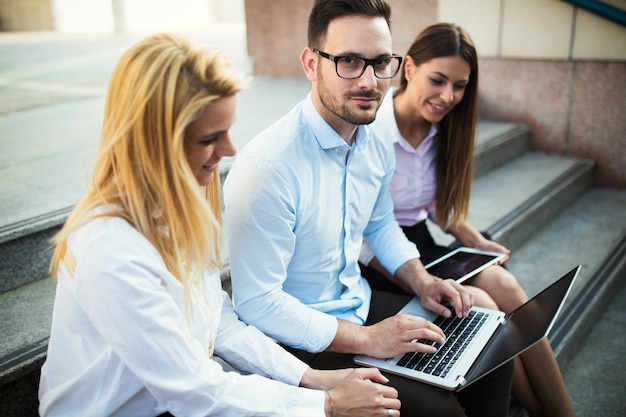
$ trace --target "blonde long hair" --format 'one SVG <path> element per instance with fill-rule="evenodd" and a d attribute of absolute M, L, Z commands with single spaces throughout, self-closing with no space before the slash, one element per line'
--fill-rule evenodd
<path fill-rule="evenodd" d="M 187 295 L 194 276 L 208 267 L 220 267 L 219 243 L 221 228 L 221 214 L 219 194 L 220 180 L 216 174 L 204 193 L 191 171 L 184 153 L 183 142 L 186 127 L 199 116 L 206 105 L 215 100 L 241 91 L 247 85 L 247 76 L 233 69 L 227 56 L 218 48 L 197 45 L 182 37 L 169 34 L 160 34 L 148 37 L 132 46 L 121 58 L 113 73 L 107 96 L 101 140 L 92 180 L 86 194 L 76 206 L 61 230 L 52 240 L 55 247 L 50 267 L 50 274 L 56 277 L 60 263 L 68 253 L 67 240 L 72 232 L 96 217 L 114 216 L 125 219 L 147 238 L 158 250 L 170 272 L 182 282 Z M 94 208 L 105 207 L 103 212 L 94 215 Z"/>
<path fill-rule="evenodd" d="M 478 61 L 476 49 L 469 35 L 463 28 L 451 23 L 437 23 L 427 27 L 415 38 L 407 53 L 413 60 L 416 66 L 435 58 L 458 55 L 469 64 L 471 73 L 463 98 L 439 124 L 439 135 L 436 163 L 437 184 L 436 199 L 436 219 L 438 224 L 444 228 L 459 224 L 466 220 L 468 214 L 473 170 L 473 155 L 478 112 Z M 407 83 L 403 65 L 398 90 L 399 94 L 406 89 Z"/>

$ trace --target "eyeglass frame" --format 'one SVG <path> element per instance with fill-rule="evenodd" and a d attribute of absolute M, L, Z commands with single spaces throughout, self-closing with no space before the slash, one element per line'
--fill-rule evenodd
<path fill-rule="evenodd" d="M 384 55 L 374 58 L 366 58 L 356 55 L 345 55 L 335 56 L 322 51 L 315 48 L 311 48 L 313 52 L 335 63 L 335 68 L 337 76 L 343 79 L 358 79 L 363 75 L 368 66 L 372 66 L 375 77 L 379 79 L 390 79 L 395 77 L 399 72 L 402 64 L 403 58 L 401 55 L 396 54 L 388 55 Z M 344 77 L 339 74 L 338 65 L 339 60 L 344 58 L 357 58 L 364 61 L 364 65 L 360 74 L 355 77 Z M 386 77 L 380 77 L 376 71 L 375 62 L 382 58 L 395 58 L 398 62 L 398 67 L 393 75 Z"/>

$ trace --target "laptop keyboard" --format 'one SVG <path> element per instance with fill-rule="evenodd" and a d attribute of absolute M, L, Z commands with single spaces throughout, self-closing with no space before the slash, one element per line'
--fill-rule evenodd
<path fill-rule="evenodd" d="M 459 318 L 455 316 L 448 318 L 442 316 L 438 316 L 434 323 L 442 329 L 446 337 L 444 344 L 440 345 L 433 341 L 421 339 L 417 342 L 438 347 L 437 352 L 431 354 L 416 352 L 410 352 L 405 354 L 397 363 L 397 365 L 427 373 L 436 376 L 445 377 L 456 362 L 471 340 L 476 334 L 481 326 L 486 320 L 490 313 L 471 311 L 467 318 Z"/>

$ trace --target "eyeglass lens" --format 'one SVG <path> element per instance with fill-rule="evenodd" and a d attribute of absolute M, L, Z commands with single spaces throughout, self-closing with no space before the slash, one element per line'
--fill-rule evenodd
<path fill-rule="evenodd" d="M 358 78 L 365 72 L 367 65 L 371 65 L 374 70 L 375 76 L 379 78 L 393 78 L 398 72 L 401 60 L 396 57 L 382 57 L 368 60 L 358 57 L 341 57 L 336 60 L 336 64 L 337 76 L 350 79 Z"/>

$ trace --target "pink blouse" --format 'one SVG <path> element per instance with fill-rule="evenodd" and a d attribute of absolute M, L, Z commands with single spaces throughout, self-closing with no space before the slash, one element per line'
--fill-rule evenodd
<path fill-rule="evenodd" d="M 397 126 L 393 109 L 392 90 L 387 95 L 378 113 L 376 123 L 384 124 L 394 144 L 396 163 L 395 171 L 390 184 L 390 192 L 394 205 L 394 211 L 395 217 L 401 226 L 412 226 L 428 217 L 434 220 L 436 186 L 435 160 L 437 151 L 437 139 L 438 125 L 433 123 L 427 136 L 416 149 L 404 138 L 403 138 Z"/>
<path fill-rule="evenodd" d="M 438 125 L 433 123 L 427 136 L 417 148 L 413 148 L 405 138 L 403 138 L 397 126 L 393 106 L 393 89 L 390 89 L 385 98 L 377 114 L 376 123 L 386 131 L 394 145 L 396 164 L 389 188 L 394 207 L 394 215 L 400 226 L 412 226 L 428 218 L 434 220 L 435 210 L 436 180 L 435 159 L 437 151 L 437 139 Z M 364 241 L 359 258 L 361 263 L 367 266 L 375 254 Z"/>

